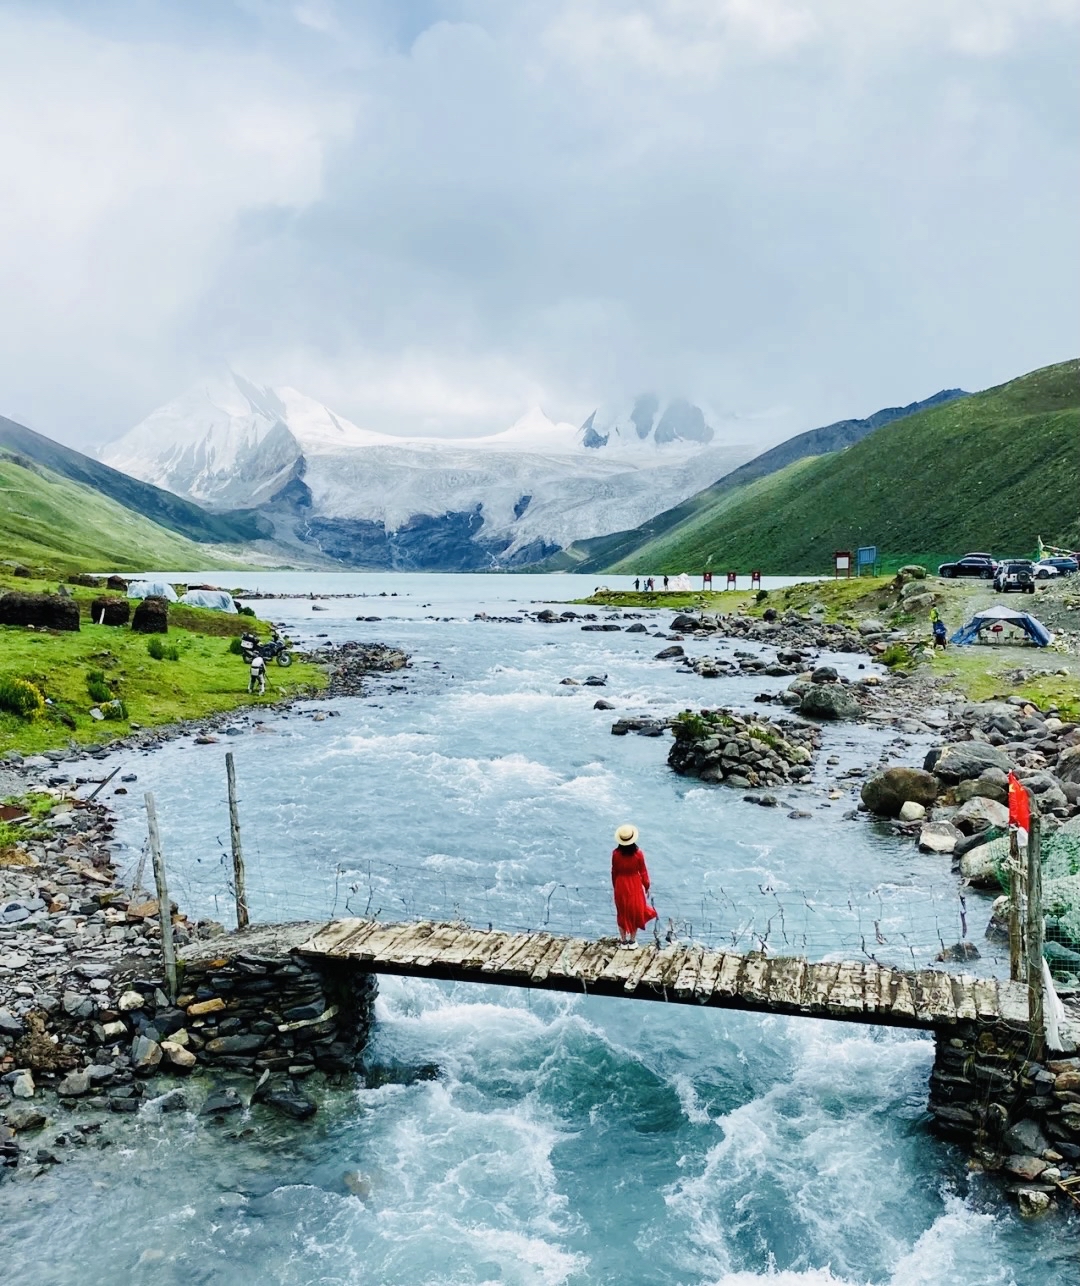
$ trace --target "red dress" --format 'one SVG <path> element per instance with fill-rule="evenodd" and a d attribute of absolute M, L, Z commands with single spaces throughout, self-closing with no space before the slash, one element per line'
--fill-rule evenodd
<path fill-rule="evenodd" d="M 618 926 L 621 933 L 631 935 L 646 927 L 650 920 L 656 918 L 657 912 L 647 903 L 646 896 L 650 887 L 650 880 L 642 850 L 636 847 L 629 853 L 618 847 L 612 851 L 612 879 Z"/>

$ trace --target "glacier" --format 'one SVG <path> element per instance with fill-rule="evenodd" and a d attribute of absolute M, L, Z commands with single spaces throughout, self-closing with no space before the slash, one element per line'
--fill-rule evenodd
<path fill-rule="evenodd" d="M 639 397 L 627 415 L 593 413 L 581 426 L 554 421 L 536 406 L 503 431 L 472 438 L 403 437 L 360 427 L 294 388 L 264 388 L 230 371 L 204 382 L 159 409 L 98 453 L 106 464 L 210 508 L 257 508 L 273 521 L 275 541 L 352 566 L 460 570 L 530 565 L 577 541 L 636 526 L 688 497 L 757 454 L 757 445 L 719 445 L 703 411 L 682 399 L 663 405 L 655 397 Z"/>

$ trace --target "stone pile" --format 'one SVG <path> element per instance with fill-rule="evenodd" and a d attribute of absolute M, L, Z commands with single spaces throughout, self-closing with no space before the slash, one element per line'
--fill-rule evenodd
<path fill-rule="evenodd" d="M 161 1077 L 186 1076 L 200 1070 L 221 1075 L 260 1077 L 254 1100 L 295 1118 L 312 1115 L 316 1103 L 299 1087 L 315 1073 L 336 1074 L 353 1069 L 371 1024 L 375 983 L 371 975 L 336 972 L 333 964 L 313 966 L 291 953 L 313 926 L 278 926 L 227 936 L 212 922 L 192 924 L 173 909 L 173 932 L 181 954 L 179 995 L 171 1004 L 162 978 L 159 907 L 149 895 L 127 891 L 117 881 L 108 846 L 113 824 L 104 808 L 60 799 L 38 833 L 0 855 L 0 1169 L 34 1153 L 28 1138 L 41 1129 L 55 1106 L 130 1114 L 162 1092 Z M 243 1106 L 239 1094 L 213 1091 L 201 1110 L 214 1116 Z M 172 1106 L 185 1106 L 184 1098 L 172 1096 Z"/>
<path fill-rule="evenodd" d="M 364 695 L 364 679 L 368 674 L 394 672 L 409 666 L 409 657 L 403 650 L 383 644 L 348 641 L 343 643 L 314 650 L 305 659 L 326 667 L 329 677 L 328 697 L 359 696 Z"/>
<path fill-rule="evenodd" d="M 1080 1057 L 1051 1058 L 1041 1062 L 1029 1058 L 1029 1033 L 1006 1027 L 969 1023 L 938 1036 L 935 1062 L 930 1081 L 929 1107 L 936 1130 L 945 1136 L 966 1146 L 986 1169 L 1001 1173 L 1007 1180 L 1007 1191 L 1017 1199 L 1022 1213 L 1029 1216 L 1045 1213 L 1063 1194 L 1057 1184 L 1080 1172 Z"/>
<path fill-rule="evenodd" d="M 681 775 L 697 777 L 706 782 L 720 782 L 743 789 L 762 786 L 777 786 L 810 778 L 814 753 L 820 745 L 820 733 L 812 726 L 789 720 L 772 721 L 767 717 L 744 717 L 728 708 L 684 713 L 672 722 L 675 740 L 668 756 L 668 765 Z"/>

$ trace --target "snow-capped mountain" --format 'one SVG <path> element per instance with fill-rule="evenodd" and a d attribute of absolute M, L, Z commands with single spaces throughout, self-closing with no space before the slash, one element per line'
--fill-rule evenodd
<path fill-rule="evenodd" d="M 636 526 L 699 490 L 755 454 L 753 446 L 716 446 L 702 411 L 688 403 L 639 398 L 627 415 L 604 417 L 595 411 L 582 426 L 553 421 L 535 407 L 504 431 L 471 439 L 404 438 L 360 428 L 292 388 L 262 388 L 231 372 L 197 387 L 152 414 L 99 454 L 111 466 L 211 508 L 257 508 L 272 519 L 277 540 L 303 545 L 351 565 L 458 570 L 535 562 L 572 542 Z"/>

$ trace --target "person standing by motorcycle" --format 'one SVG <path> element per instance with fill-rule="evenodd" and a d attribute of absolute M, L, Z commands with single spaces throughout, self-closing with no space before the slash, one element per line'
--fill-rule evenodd
<path fill-rule="evenodd" d="M 252 693 L 257 685 L 260 696 L 266 692 L 266 661 L 257 650 L 250 661 L 248 693 Z"/>

